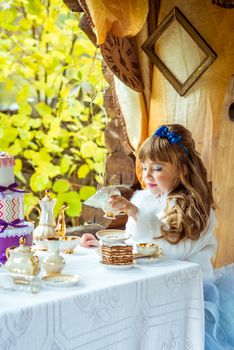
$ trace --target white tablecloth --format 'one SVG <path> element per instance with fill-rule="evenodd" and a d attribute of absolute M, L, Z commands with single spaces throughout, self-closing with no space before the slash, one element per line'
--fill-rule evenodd
<path fill-rule="evenodd" d="M 63 273 L 76 274 L 80 275 L 80 282 L 76 286 L 68 288 L 44 288 L 37 294 L 19 293 L 0 290 L 0 350 L 101 350 L 204 350 L 203 338 L 204 328 L 203 294 L 202 277 L 199 265 L 190 263 L 163 259 L 154 264 L 140 265 L 136 264 L 132 269 L 124 271 L 109 271 L 99 263 L 99 257 L 94 250 L 79 248 L 77 255 L 65 255 L 66 263 Z"/>

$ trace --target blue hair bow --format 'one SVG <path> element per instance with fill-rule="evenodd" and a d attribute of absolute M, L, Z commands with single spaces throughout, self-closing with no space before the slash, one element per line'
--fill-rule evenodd
<path fill-rule="evenodd" d="M 182 142 L 181 144 L 182 137 L 173 131 L 169 131 L 168 127 L 166 126 L 161 126 L 154 132 L 153 136 L 158 136 L 161 138 L 167 138 L 170 143 L 173 144 L 178 144 L 185 152 L 189 157 L 190 158 L 191 158 L 188 150 L 187 147 L 186 148 Z"/>

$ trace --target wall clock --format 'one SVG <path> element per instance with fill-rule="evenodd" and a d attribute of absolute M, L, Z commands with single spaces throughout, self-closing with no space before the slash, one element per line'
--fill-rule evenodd
<path fill-rule="evenodd" d="M 106 63 L 114 74 L 124 83 L 131 88 L 139 92 L 143 90 L 143 85 L 139 66 L 137 58 L 132 45 L 130 39 L 123 37 L 119 37 L 112 34 L 108 33 L 105 43 L 100 45 L 100 49 L 104 59 Z"/>

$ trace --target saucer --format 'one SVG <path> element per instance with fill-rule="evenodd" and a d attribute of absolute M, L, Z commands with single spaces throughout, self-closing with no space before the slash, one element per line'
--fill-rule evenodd
<path fill-rule="evenodd" d="M 37 245 L 33 245 L 32 248 L 33 251 L 45 251 L 43 252 L 47 251 L 47 248 L 38 246 Z"/>
<path fill-rule="evenodd" d="M 70 287 L 75 285 L 79 282 L 80 278 L 78 275 L 71 275 L 61 274 L 58 274 L 54 275 L 47 275 L 41 278 L 44 283 L 46 283 L 46 285 L 53 287 Z"/>
<path fill-rule="evenodd" d="M 161 256 L 154 257 L 152 256 L 153 257 L 137 258 L 136 259 L 137 264 L 151 264 L 159 262 L 163 257 Z"/>
<path fill-rule="evenodd" d="M 118 271 L 118 270 L 122 271 L 124 270 L 128 270 L 134 267 L 135 265 L 135 260 L 133 264 L 119 265 L 115 265 L 105 264 L 100 261 L 100 264 L 106 268 L 106 269 L 110 270 L 114 270 Z"/>
<path fill-rule="evenodd" d="M 105 243 L 113 243 L 111 244 L 118 243 L 123 243 L 132 236 L 131 235 L 131 234 L 123 230 L 111 229 L 107 229 L 105 230 L 97 231 L 96 236 Z"/>

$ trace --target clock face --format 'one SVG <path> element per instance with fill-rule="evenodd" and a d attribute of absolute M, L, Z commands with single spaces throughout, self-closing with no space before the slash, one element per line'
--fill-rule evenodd
<path fill-rule="evenodd" d="M 131 88 L 137 91 L 143 91 L 143 86 L 139 67 L 137 58 L 132 45 L 129 39 L 124 37 L 119 37 L 112 34 L 108 33 L 106 40 L 104 44 L 100 45 L 101 52 L 105 61 L 114 74 L 123 82 Z"/>

